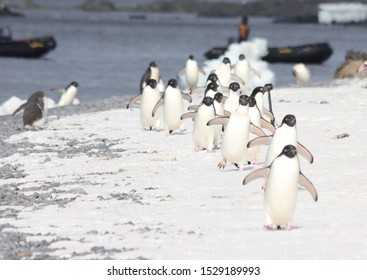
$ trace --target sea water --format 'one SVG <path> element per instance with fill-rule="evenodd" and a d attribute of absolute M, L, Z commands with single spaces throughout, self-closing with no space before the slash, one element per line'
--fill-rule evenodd
<path fill-rule="evenodd" d="M 199 17 L 194 14 L 180 14 L 116 12 L 88 12 L 72 9 L 30 9 L 22 11 L 26 17 L 0 17 L 0 26 L 7 26 L 11 28 L 14 38 L 25 38 L 34 36 L 53 35 L 58 43 L 56 49 L 39 59 L 0 58 L 0 104 L 14 95 L 24 100 L 37 90 L 43 90 L 50 98 L 58 100 L 58 93 L 51 92 L 51 88 L 64 87 L 74 80 L 80 84 L 78 97 L 81 102 L 115 96 L 126 95 L 130 96 L 138 94 L 140 78 L 151 61 L 155 60 L 158 64 L 164 82 L 176 77 L 189 55 L 193 54 L 201 66 L 205 64 L 204 52 L 215 46 L 226 46 L 229 38 L 237 38 L 240 17 L 226 18 L 209 18 Z M 348 50 L 366 51 L 367 39 L 364 26 L 331 26 L 315 24 L 274 24 L 271 19 L 250 17 L 249 22 L 251 29 L 249 39 L 260 38 L 265 39 L 269 47 L 280 47 L 321 42 L 329 42 L 334 51 L 333 55 L 321 65 L 307 65 L 312 70 L 311 82 L 315 83 L 326 82 L 332 79 L 336 69 L 344 60 L 344 56 Z M 269 69 L 275 73 L 275 86 L 295 85 L 295 81 L 291 73 L 293 64 L 268 64 Z"/>

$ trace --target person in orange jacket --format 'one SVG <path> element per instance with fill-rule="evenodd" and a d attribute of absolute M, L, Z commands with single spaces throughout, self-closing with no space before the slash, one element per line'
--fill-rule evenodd
<path fill-rule="evenodd" d="M 250 27 L 248 25 L 248 20 L 247 16 L 242 16 L 242 18 L 241 22 L 239 26 L 239 42 L 243 41 L 247 41 L 249 35 L 250 29 Z"/>

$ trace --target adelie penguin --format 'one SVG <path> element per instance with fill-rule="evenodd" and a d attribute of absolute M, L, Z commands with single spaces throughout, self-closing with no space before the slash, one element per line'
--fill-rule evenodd
<path fill-rule="evenodd" d="M 196 112 L 188 112 L 182 115 L 180 119 L 193 118 L 194 122 L 192 134 L 195 147 L 195 151 L 199 151 L 204 149 L 210 152 L 213 150 L 214 142 L 216 135 L 216 130 L 212 127 L 207 126 L 207 122 L 215 117 L 216 115 L 213 98 L 206 96 L 201 103 L 201 104 Z"/>
<path fill-rule="evenodd" d="M 245 94 L 249 86 L 250 78 L 250 73 L 251 73 L 255 74 L 258 78 L 262 78 L 259 72 L 250 65 L 244 54 L 240 54 L 238 60 L 234 66 L 233 65 L 234 70 L 234 74 L 240 78 L 243 82 L 243 84 L 241 87 L 241 91 Z"/>
<path fill-rule="evenodd" d="M 163 106 L 163 119 L 165 130 L 167 135 L 171 134 L 175 129 L 179 129 L 183 132 L 185 129 L 181 120 L 181 116 L 184 111 L 183 99 L 191 103 L 192 99 L 190 95 L 182 93 L 178 85 L 178 81 L 175 79 L 170 79 L 162 97 L 158 100 L 153 109 L 152 113 L 152 117 L 154 117 L 159 109 Z"/>
<path fill-rule="evenodd" d="M 160 130 L 161 108 L 157 108 L 153 117 L 152 113 L 155 106 L 162 96 L 158 90 L 157 85 L 157 81 L 151 78 L 147 83 L 141 95 L 136 96 L 131 99 L 127 106 L 127 109 L 132 107 L 131 106 L 138 101 L 140 101 L 140 117 L 141 129 L 149 128 L 151 131 L 154 127 L 156 130 Z"/>
<path fill-rule="evenodd" d="M 279 154 L 286 145 L 292 145 L 296 147 L 299 154 L 306 158 L 311 164 L 314 159 L 312 155 L 307 148 L 298 142 L 297 137 L 296 119 L 294 115 L 289 114 L 284 117 L 280 126 L 275 130 L 273 135 L 270 135 L 256 138 L 252 140 L 248 143 L 248 147 L 253 147 L 257 145 L 269 145 L 267 152 L 266 159 L 263 166 L 269 166 L 272 162 Z"/>
<path fill-rule="evenodd" d="M 178 74 L 179 75 L 184 75 L 185 77 L 186 82 L 188 90 L 190 91 L 198 86 L 199 76 L 200 73 L 204 75 L 205 75 L 205 71 L 200 67 L 199 66 L 193 55 L 190 55 L 186 62 L 186 63 L 185 67 L 180 70 Z"/>
<path fill-rule="evenodd" d="M 258 135 L 264 136 L 265 134 L 261 129 L 255 126 L 250 122 L 250 118 L 248 113 L 249 105 L 249 101 L 248 96 L 244 95 L 239 97 L 239 107 L 228 117 L 218 117 L 211 120 L 207 123 L 208 126 L 217 125 L 223 125 L 225 126 L 221 144 L 221 149 L 223 160 L 219 162 L 218 167 L 220 168 L 224 168 L 228 162 L 235 164 L 241 171 L 247 161 L 247 145 L 250 131 Z"/>
<path fill-rule="evenodd" d="M 65 88 L 54 88 L 50 90 L 52 90 L 60 93 L 61 95 L 57 105 L 60 106 L 64 106 L 73 104 L 75 105 L 80 103 L 79 101 L 76 97 L 78 89 L 79 84 L 75 81 L 73 81 Z"/>
<path fill-rule="evenodd" d="M 24 110 L 23 115 L 23 124 L 25 129 L 32 130 L 38 130 L 42 128 L 46 121 L 47 115 L 47 105 L 45 95 L 43 91 L 38 91 L 31 95 L 28 99 L 26 103 L 22 104 L 19 108 L 14 111 L 13 116 L 22 110 Z"/>
<path fill-rule="evenodd" d="M 253 171 L 244 178 L 243 185 L 245 185 L 254 180 L 261 177 L 265 178 L 264 203 L 266 222 L 265 226 L 269 229 L 272 229 L 274 225 L 278 230 L 284 225 L 288 231 L 293 228 L 291 224 L 297 202 L 298 184 L 304 186 L 310 193 L 314 201 L 318 201 L 318 195 L 316 190 L 312 183 L 301 173 L 299 161 L 296 147 L 292 145 L 286 145 L 274 160 L 270 166 Z"/>

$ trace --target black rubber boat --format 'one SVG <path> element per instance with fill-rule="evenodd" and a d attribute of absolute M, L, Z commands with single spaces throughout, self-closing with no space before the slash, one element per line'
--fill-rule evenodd
<path fill-rule="evenodd" d="M 36 37 L 27 39 L 23 39 L 13 40 L 9 29 L 0 29 L 0 56 L 5 57 L 33 58 L 38 58 L 46 54 L 52 50 L 56 48 L 56 39 L 52 36 L 48 36 Z"/>
<path fill-rule="evenodd" d="M 283 47 L 278 48 L 272 47 L 268 48 L 268 54 L 262 58 L 264 60 L 270 63 L 295 63 L 316 64 L 320 64 L 327 60 L 332 54 L 333 50 L 328 43 L 317 43 L 313 44 L 309 44 L 297 46 Z M 227 49 L 227 47 L 214 47 L 206 52 L 204 55 L 207 59 L 213 59 L 217 58 L 224 53 Z"/>

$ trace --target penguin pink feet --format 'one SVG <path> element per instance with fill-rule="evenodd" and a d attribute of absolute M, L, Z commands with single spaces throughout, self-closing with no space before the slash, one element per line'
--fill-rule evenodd
<path fill-rule="evenodd" d="M 221 169 L 221 168 L 224 169 L 227 163 L 227 161 L 225 160 L 223 160 L 218 163 L 218 168 Z"/>

